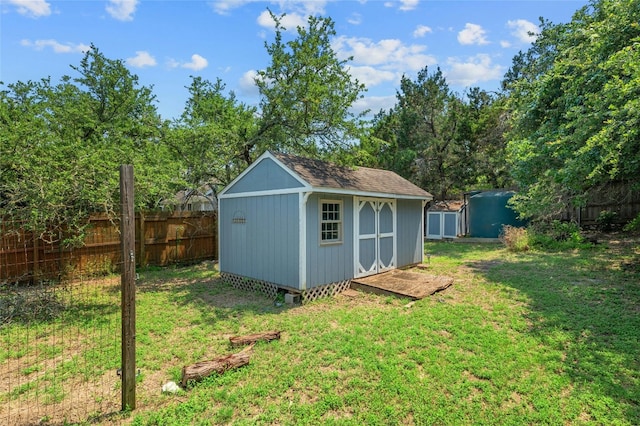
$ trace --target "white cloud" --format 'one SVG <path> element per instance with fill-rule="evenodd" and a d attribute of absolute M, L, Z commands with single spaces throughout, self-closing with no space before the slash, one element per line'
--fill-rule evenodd
<path fill-rule="evenodd" d="M 133 15 L 137 9 L 138 0 L 109 0 L 109 2 L 105 9 L 114 19 L 122 21 L 129 21 L 133 20 Z"/>
<path fill-rule="evenodd" d="M 46 48 L 51 48 L 54 53 L 85 53 L 90 49 L 90 45 L 68 43 L 64 44 L 57 41 L 53 39 L 39 40 L 32 41 L 28 39 L 21 40 L 21 45 L 27 47 L 31 47 L 37 50 L 42 50 Z"/>
<path fill-rule="evenodd" d="M 305 27 L 307 23 L 307 19 L 303 15 L 296 13 L 286 14 L 281 20 L 281 24 L 287 31 L 294 32 L 296 31 L 297 27 Z M 271 17 L 268 11 L 264 10 L 257 19 L 257 23 L 261 26 L 270 29 L 275 29 L 275 21 Z"/>
<path fill-rule="evenodd" d="M 255 84 L 255 80 L 258 76 L 257 71 L 253 70 L 249 70 L 243 74 L 238 83 L 239 85 L 240 93 L 246 96 L 257 96 L 259 93 L 257 85 Z"/>
<path fill-rule="evenodd" d="M 500 42 L 500 46 L 504 48 L 508 48 L 511 47 L 511 43 L 509 41 L 505 40 L 501 40 Z"/>
<path fill-rule="evenodd" d="M 360 14 L 358 13 L 353 13 L 351 17 L 347 19 L 348 24 L 357 25 L 361 24 L 362 20 L 362 18 Z"/>
<path fill-rule="evenodd" d="M 295 14 L 303 16 L 316 15 L 321 15 L 325 13 L 326 0 L 273 0 L 269 1 L 259 0 L 216 0 L 209 3 L 214 11 L 221 15 L 227 15 L 234 9 L 238 8 L 250 3 L 256 3 L 260 2 L 278 6 L 278 11 L 273 8 L 271 8 L 277 16 L 282 13 L 291 14 Z"/>
<path fill-rule="evenodd" d="M 284 9 L 289 8 L 292 10 L 296 10 L 306 16 L 311 15 L 321 15 L 325 13 L 325 8 L 327 1 L 323 0 L 316 0 L 312 1 L 306 0 L 291 0 L 283 1 L 281 0 L 276 2 Z"/>
<path fill-rule="evenodd" d="M 202 70 L 208 66 L 208 61 L 203 57 L 197 54 L 193 54 L 191 57 L 191 62 L 185 63 L 182 64 L 181 67 L 189 69 L 196 71 Z"/>
<path fill-rule="evenodd" d="M 486 54 L 479 54 L 469 58 L 463 62 L 456 58 L 448 58 L 447 63 L 450 67 L 445 73 L 448 82 L 453 85 L 458 85 L 467 87 L 480 82 L 501 79 L 504 70 L 502 66 L 492 63 L 490 56 Z"/>
<path fill-rule="evenodd" d="M 515 36 L 520 42 L 525 43 L 531 43 L 535 41 L 540 31 L 538 26 L 526 20 L 522 19 L 516 20 L 509 20 L 507 23 L 507 27 L 513 30 L 511 34 Z"/>
<path fill-rule="evenodd" d="M 397 9 L 404 11 L 409 11 L 415 9 L 419 2 L 419 0 L 401 0 L 399 1 L 400 5 Z M 390 8 L 394 8 L 397 6 L 398 2 L 394 1 L 386 1 L 384 4 L 385 7 Z"/>
<path fill-rule="evenodd" d="M 368 87 L 375 86 L 387 82 L 398 83 L 403 74 L 410 74 L 437 63 L 436 58 L 425 53 L 426 46 L 417 44 L 411 45 L 406 45 L 399 39 L 386 39 L 375 42 L 367 38 L 362 38 L 341 36 L 334 39 L 331 46 L 339 59 L 344 60 L 350 57 L 354 58 L 347 65 L 350 74 Z"/>
<path fill-rule="evenodd" d="M 427 33 L 432 33 L 433 31 L 431 27 L 423 25 L 418 25 L 414 31 L 413 33 L 413 37 L 416 38 L 424 37 Z"/>
<path fill-rule="evenodd" d="M 419 2 L 419 0 L 400 0 L 401 6 L 398 8 L 403 11 L 409 11 L 415 9 Z"/>
<path fill-rule="evenodd" d="M 382 70 L 369 66 L 347 66 L 346 69 L 352 77 L 356 78 L 361 83 L 365 84 L 366 87 L 371 87 L 382 83 L 395 81 L 399 79 L 399 74 L 396 72 Z"/>
<path fill-rule="evenodd" d="M 466 23 L 465 29 L 460 31 L 457 38 L 460 43 L 464 45 L 469 45 L 473 44 L 482 45 L 488 44 L 489 42 L 486 38 L 486 31 L 479 25 L 470 23 Z"/>
<path fill-rule="evenodd" d="M 9 4 L 13 4 L 17 8 L 17 12 L 20 14 L 31 17 L 36 18 L 44 16 L 47 16 L 51 14 L 51 8 L 49 3 L 44 0 L 9 0 Z"/>
<path fill-rule="evenodd" d="M 185 68 L 197 71 L 201 70 L 207 67 L 208 63 L 207 59 L 197 54 L 192 54 L 190 62 L 181 62 L 176 60 L 172 58 L 168 58 L 165 65 L 169 68 Z"/>
<path fill-rule="evenodd" d="M 371 115 L 377 114 L 381 110 L 383 109 L 387 111 L 394 107 L 396 105 L 397 99 L 395 95 L 388 96 L 366 96 L 355 101 L 350 110 L 356 114 L 369 110 Z"/>
<path fill-rule="evenodd" d="M 367 38 L 348 37 L 342 36 L 337 38 L 332 42 L 332 46 L 337 55 L 341 60 L 353 56 L 354 65 L 367 65 L 386 66 L 386 69 L 396 69 L 402 71 L 407 69 L 414 70 L 422 69 L 426 65 L 435 64 L 435 57 L 425 54 L 426 46 L 416 44 L 406 46 L 400 39 L 386 39 L 375 42 Z"/>
<path fill-rule="evenodd" d="M 244 5 L 250 1 L 236 0 L 215 0 L 210 3 L 211 7 L 213 8 L 215 12 L 219 14 L 224 15 L 228 14 L 231 9 L 237 8 Z"/>
<path fill-rule="evenodd" d="M 131 66 L 137 68 L 141 68 L 149 66 L 153 66 L 157 65 L 155 58 L 145 51 L 136 51 L 136 56 L 126 60 L 126 63 Z"/>

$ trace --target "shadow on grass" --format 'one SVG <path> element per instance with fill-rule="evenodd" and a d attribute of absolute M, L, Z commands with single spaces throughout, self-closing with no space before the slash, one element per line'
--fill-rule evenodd
<path fill-rule="evenodd" d="M 598 406 L 601 411 L 609 410 L 609 405 L 620 407 L 629 424 L 640 424 L 640 271 L 636 268 L 628 268 L 630 258 L 638 260 L 637 246 L 618 253 L 607 250 L 544 254 L 540 253 L 526 254 L 516 258 L 486 261 L 471 261 L 467 265 L 477 273 L 485 276 L 490 282 L 502 284 L 516 289 L 529 299 L 531 333 L 545 345 L 563 354 L 560 374 L 568 375 L 578 392 L 585 391 L 585 403 L 591 406 Z"/>

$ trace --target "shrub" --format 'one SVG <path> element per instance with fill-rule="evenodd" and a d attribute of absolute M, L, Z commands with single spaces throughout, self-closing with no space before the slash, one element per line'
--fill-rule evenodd
<path fill-rule="evenodd" d="M 597 229 L 602 232 L 608 232 L 612 231 L 614 222 L 617 217 L 617 213 L 613 211 L 607 210 L 601 211 L 596 219 Z"/>
<path fill-rule="evenodd" d="M 582 236 L 580 228 L 577 223 L 555 220 L 552 221 L 536 222 L 530 225 L 529 229 L 530 243 L 532 247 L 544 250 L 567 250 L 593 247 L 593 244 L 589 242 Z"/>
<path fill-rule="evenodd" d="M 527 229 L 522 227 L 516 227 L 508 225 L 505 225 L 500 236 L 501 240 L 506 246 L 508 250 L 515 252 L 523 252 L 528 251 L 530 247 L 529 240 L 530 240 L 529 233 Z"/>
<path fill-rule="evenodd" d="M 624 226 L 623 231 L 628 232 L 640 232 L 640 214 L 638 214 L 638 215 Z"/>

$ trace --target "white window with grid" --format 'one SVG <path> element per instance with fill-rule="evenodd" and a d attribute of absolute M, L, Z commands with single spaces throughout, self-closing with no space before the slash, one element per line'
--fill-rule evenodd
<path fill-rule="evenodd" d="M 342 201 L 336 200 L 321 200 L 320 207 L 320 240 L 321 244 L 336 243 L 340 243 L 342 240 L 342 226 L 343 206 Z"/>

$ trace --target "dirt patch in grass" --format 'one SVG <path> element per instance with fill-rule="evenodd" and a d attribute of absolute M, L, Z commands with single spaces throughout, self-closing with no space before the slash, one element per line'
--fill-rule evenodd
<path fill-rule="evenodd" d="M 17 399 L 11 399 L 0 404 L 0 418 L 8 424 L 23 425 L 48 424 L 65 424 L 81 422 L 94 415 L 88 409 L 105 417 L 112 416 L 120 411 L 119 403 L 120 399 L 119 380 L 115 371 L 109 371 L 100 376 L 86 380 L 78 375 L 65 380 L 55 377 L 51 380 L 47 380 L 42 376 L 54 374 L 49 370 L 55 368 L 56 363 L 65 361 L 61 356 L 54 359 L 44 361 L 42 365 L 43 370 L 38 372 L 36 376 L 28 378 L 30 382 L 42 381 Z M 28 383 L 21 377 L 8 378 L 3 373 L 2 380 L 12 386 L 19 382 L 23 387 Z M 66 349 L 64 358 L 68 359 L 75 355 Z"/>
<path fill-rule="evenodd" d="M 503 265 L 505 261 L 495 260 L 482 260 L 469 262 L 461 268 L 461 272 L 478 273 L 485 273 L 496 267 Z"/>

